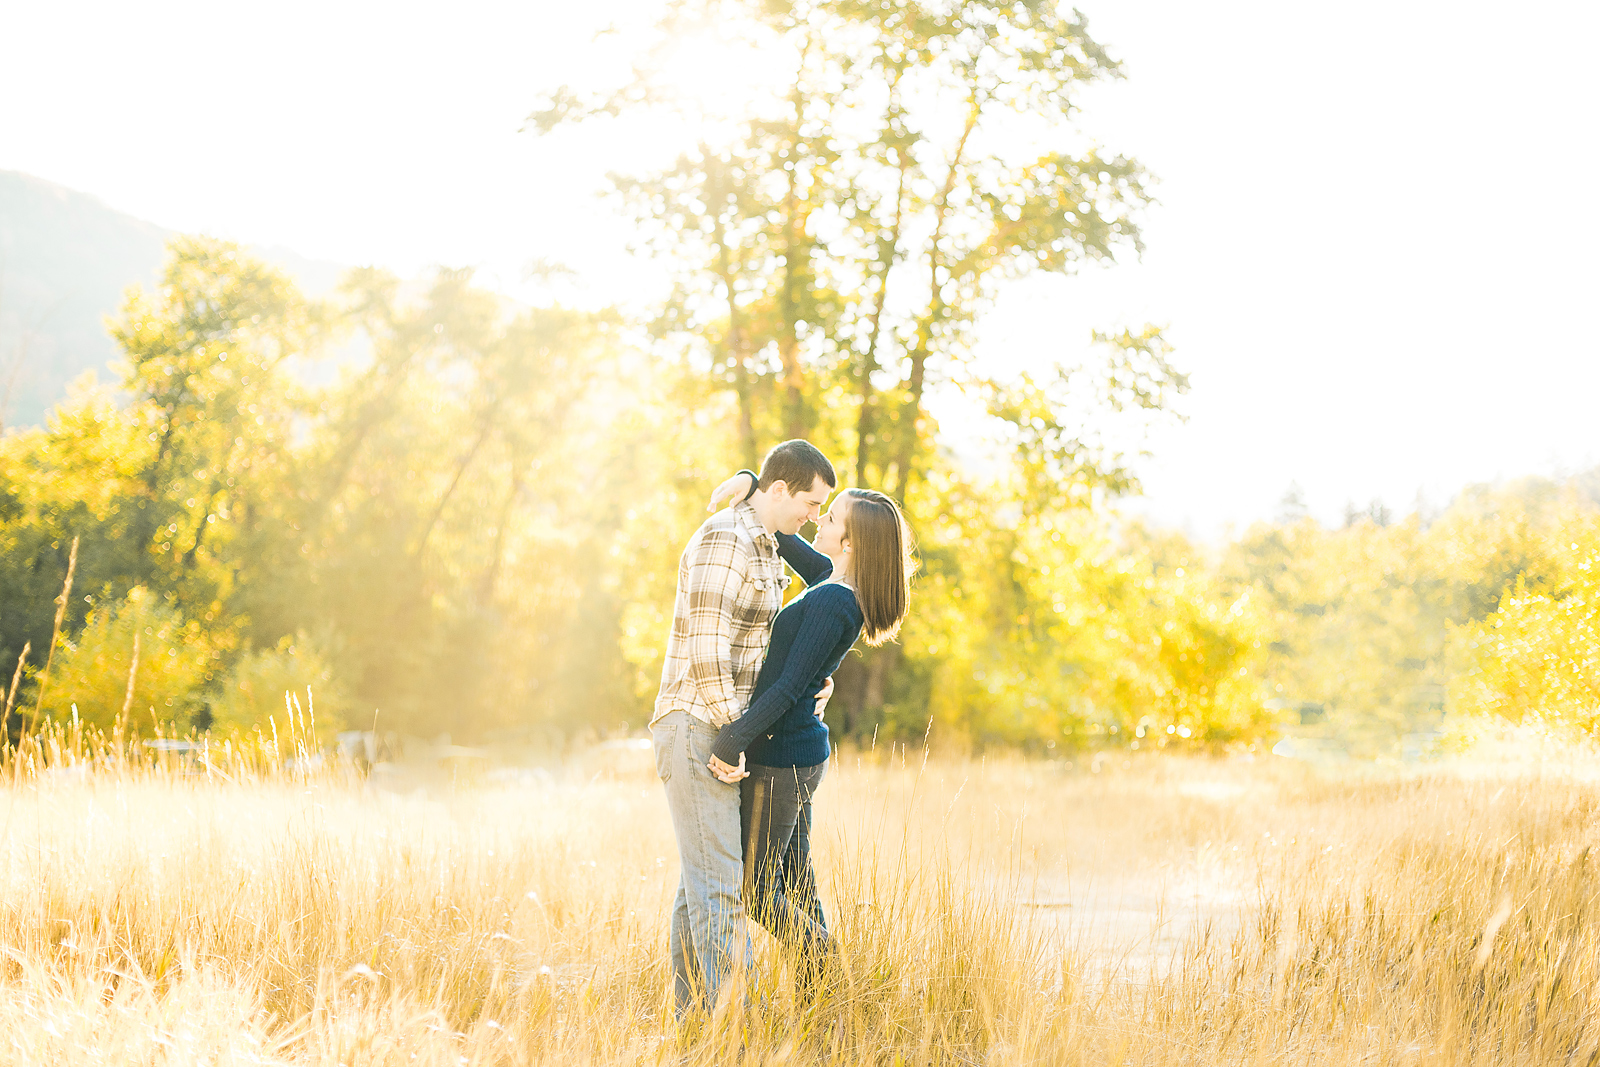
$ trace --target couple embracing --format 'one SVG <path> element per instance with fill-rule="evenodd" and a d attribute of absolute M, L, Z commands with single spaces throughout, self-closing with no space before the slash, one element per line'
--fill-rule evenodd
<path fill-rule="evenodd" d="M 795 439 L 772 448 L 758 473 L 742 470 L 717 488 L 711 503 L 732 497 L 736 503 L 707 520 L 689 540 L 679 563 L 673 622 L 650 730 L 678 844 L 681 875 L 669 929 L 675 1005 L 678 1015 L 717 1004 L 720 989 L 753 957 L 746 913 L 797 954 L 800 995 L 811 995 L 834 947 L 816 889 L 810 857 L 812 799 L 825 774 L 831 746 L 821 712 L 832 689 L 831 674 L 860 637 L 873 646 L 894 638 L 906 613 L 910 567 L 910 533 L 895 502 L 880 492 L 852 488 L 841 491 L 824 512 L 838 482 L 830 461 L 810 443 Z M 785 562 L 807 585 L 805 592 L 784 607 Z M 807 521 L 818 524 L 814 543 L 797 536 Z"/>

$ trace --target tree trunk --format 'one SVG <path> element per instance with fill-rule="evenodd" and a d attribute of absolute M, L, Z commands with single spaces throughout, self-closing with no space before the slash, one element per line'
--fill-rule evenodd
<path fill-rule="evenodd" d="M 511 470 L 507 492 L 498 515 L 489 564 L 480 580 L 478 592 L 478 603 L 480 607 L 491 603 L 503 564 L 506 534 L 516 502 L 520 495 L 525 479 L 526 465 L 521 456 L 514 450 L 511 457 Z"/>
<path fill-rule="evenodd" d="M 208 520 L 221 487 L 219 483 L 213 482 L 195 533 L 194 539 L 192 544 L 183 557 L 182 566 L 183 570 L 192 570 L 197 561 L 198 552 L 201 548 L 209 524 Z"/>
<path fill-rule="evenodd" d="M 744 351 L 735 351 L 735 387 L 739 405 L 739 419 L 740 451 L 747 468 L 757 469 L 760 459 L 753 426 L 751 386 Z"/>
<path fill-rule="evenodd" d="M 717 250 L 717 272 L 724 289 L 728 312 L 728 322 L 723 355 L 730 367 L 739 409 L 740 452 L 745 463 L 753 469 L 759 460 L 753 427 L 752 398 L 740 310 L 738 304 L 731 250 L 728 245 L 722 211 L 732 193 L 719 160 L 702 144 L 702 154 L 707 166 L 707 199 L 712 214 L 713 240 Z"/>
<path fill-rule="evenodd" d="M 794 134 L 789 143 L 782 223 L 784 230 L 784 265 L 779 297 L 780 327 L 778 342 L 784 392 L 784 415 L 785 435 L 789 438 L 805 437 L 807 429 L 804 408 L 804 378 L 800 360 L 798 334 L 799 306 L 798 294 L 807 283 L 808 252 L 805 233 L 806 213 L 802 208 L 798 190 L 800 175 L 800 141 L 804 120 L 804 95 L 798 82 L 792 94 Z"/>
<path fill-rule="evenodd" d="M 148 553 L 161 524 L 157 504 L 160 498 L 161 477 L 169 458 L 175 433 L 177 407 L 175 403 L 168 409 L 161 412 L 164 427 L 160 432 L 157 451 L 143 477 L 144 498 L 148 503 L 133 525 L 134 539 Z"/>
<path fill-rule="evenodd" d="M 896 644 L 888 644 L 878 649 L 872 657 L 868 672 L 865 689 L 865 703 L 868 709 L 880 713 L 884 705 L 887 681 L 899 661 L 900 646 Z"/>
<path fill-rule="evenodd" d="M 862 656 L 848 656 L 834 673 L 836 693 L 829 705 L 829 710 L 838 709 L 834 717 L 842 736 L 865 738 L 871 736 L 882 722 L 885 699 L 889 681 L 900 660 L 899 645 L 890 644 L 876 649 L 865 649 Z"/>
<path fill-rule="evenodd" d="M 829 704 L 828 711 L 827 717 L 832 718 L 838 725 L 839 737 L 856 736 L 865 718 L 866 696 L 869 667 L 863 656 L 846 656 L 834 673 L 836 694 Z"/>
<path fill-rule="evenodd" d="M 803 374 L 800 366 L 798 342 L 798 303 L 796 292 L 800 285 L 803 234 L 799 233 L 796 187 L 798 176 L 796 163 L 791 160 L 785 197 L 784 223 L 785 231 L 784 256 L 784 271 L 780 292 L 780 319 L 779 353 L 783 378 L 785 422 L 785 437 L 798 438 L 805 436 L 803 404 Z"/>
<path fill-rule="evenodd" d="M 878 286 L 870 319 L 869 339 L 860 370 L 857 434 L 856 485 L 866 485 L 868 478 L 868 469 L 876 428 L 874 388 L 871 375 L 878 369 L 877 353 L 881 330 L 881 321 L 886 299 L 889 276 L 897 259 L 901 233 L 907 166 L 906 155 L 897 148 L 895 152 L 899 171 L 894 219 L 887 239 L 879 239 L 879 256 Z"/>
<path fill-rule="evenodd" d="M 921 402 L 924 387 L 927 350 L 913 352 L 911 359 L 912 367 L 907 383 L 907 398 L 902 406 L 898 430 L 899 446 L 895 460 L 892 482 L 887 483 L 889 494 L 899 500 L 903 507 L 912 476 L 912 469 L 919 440 L 918 424 L 920 420 Z"/>
<path fill-rule="evenodd" d="M 911 371 L 907 381 L 908 394 L 902 410 L 892 495 L 904 503 L 912 478 L 919 437 L 918 431 L 927 360 L 932 350 L 934 330 L 947 311 L 940 275 L 944 268 L 939 247 L 967 142 L 976 127 L 981 109 L 980 101 L 975 96 L 971 103 L 967 120 L 953 152 L 943 187 L 935 205 L 935 224 L 929 247 L 929 307 L 918 323 L 917 340 L 911 355 Z"/>
<path fill-rule="evenodd" d="M 305 520 L 305 530 L 309 537 L 332 510 L 334 499 L 347 480 L 368 435 L 387 420 L 392 413 L 393 400 L 406 383 L 408 371 L 415 358 L 428 348 L 429 340 L 402 349 L 398 357 L 387 360 L 379 358 L 363 377 L 361 384 L 351 391 L 351 395 L 366 398 L 359 406 L 355 415 L 346 425 L 334 453 L 325 465 L 326 470 Z"/>
<path fill-rule="evenodd" d="M 422 557 L 431 536 L 442 517 L 443 513 L 471 463 L 493 430 L 497 405 L 486 412 L 481 430 L 464 457 L 460 460 L 455 473 L 424 528 L 413 555 L 418 559 Z"/>

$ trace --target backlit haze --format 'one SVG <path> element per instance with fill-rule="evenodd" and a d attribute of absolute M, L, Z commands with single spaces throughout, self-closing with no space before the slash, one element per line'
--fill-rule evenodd
<path fill-rule="evenodd" d="M 1082 351 L 1092 327 L 1167 322 L 1179 365 L 1193 375 L 1185 422 L 1156 430 L 1140 468 L 1148 494 L 1129 508 L 1207 537 L 1273 514 L 1292 481 L 1324 522 L 1376 498 L 1404 513 L 1419 497 L 1440 505 L 1466 483 L 1572 471 L 1599 463 L 1600 344 L 1589 322 L 1599 284 L 1600 208 L 1592 194 L 1600 153 L 1593 126 L 1600 85 L 1589 48 L 1600 31 L 1600 4 L 1371 2 L 1341 5 L 1086 0 L 1091 32 L 1125 62 L 1126 79 L 1083 94 L 1083 129 L 1109 148 L 1136 156 L 1160 178 L 1143 261 L 1016 286 L 983 325 L 980 357 L 1012 368 Z M 647 305 L 663 284 L 659 267 L 628 252 L 629 230 L 595 195 L 607 172 L 664 164 L 690 131 L 659 123 L 605 123 L 541 140 L 518 130 L 541 90 L 566 82 L 602 86 L 623 78 L 630 46 L 658 9 L 649 3 L 377 5 L 292 0 L 268 8 L 190 3 L 8 6 L 0 78 L 0 169 L 17 169 L 98 196 L 113 207 L 171 228 L 290 248 L 310 257 L 416 274 L 436 265 L 478 267 L 481 281 L 521 299 Z M 732 99 L 769 71 L 702 46 L 687 46 L 672 67 L 693 93 Z M 961 451 L 981 455 L 981 423 L 949 389 L 934 406 Z M 570 265 L 577 276 L 553 289 L 528 274 L 538 259 Z"/>

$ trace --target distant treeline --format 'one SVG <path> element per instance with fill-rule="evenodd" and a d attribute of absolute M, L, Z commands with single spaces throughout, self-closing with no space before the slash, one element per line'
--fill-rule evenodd
<path fill-rule="evenodd" d="M 41 428 L 0 441 L 0 658 L 8 692 L 20 661 L 9 727 L 14 735 L 41 716 L 129 730 L 271 731 L 291 690 L 326 732 L 344 726 L 474 739 L 559 739 L 640 726 L 648 716 L 668 624 L 677 555 L 715 481 L 744 461 L 738 402 L 712 368 L 655 356 L 614 316 L 551 308 L 517 310 L 450 271 L 408 301 L 393 277 L 354 271 L 333 302 L 307 302 L 288 281 L 228 244 L 178 240 L 160 289 L 132 295 L 113 331 L 127 361 L 119 391 L 81 390 Z M 1600 513 L 1580 482 L 1467 491 L 1440 516 L 1380 524 L 1368 515 L 1331 530 L 1304 518 L 1257 526 L 1217 552 L 1122 521 L 1018 452 L 1013 469 L 977 481 L 950 463 L 931 437 L 916 450 L 919 475 L 900 486 L 921 545 L 912 616 L 899 644 L 848 660 L 831 715 L 841 736 L 936 739 L 961 744 L 1245 743 L 1309 707 L 1392 733 L 1436 720 L 1444 709 L 1593 723 L 1600 697 L 1595 624 L 1600 602 Z M 308 388 L 294 367 L 357 332 L 370 354 L 327 388 Z M 863 468 L 820 379 L 809 433 L 836 457 L 847 482 Z M 759 440 L 773 441 L 785 406 L 780 367 L 752 392 Z"/>

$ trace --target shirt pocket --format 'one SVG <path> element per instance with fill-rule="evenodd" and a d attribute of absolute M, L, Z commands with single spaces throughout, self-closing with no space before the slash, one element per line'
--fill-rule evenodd
<path fill-rule="evenodd" d="M 733 608 L 733 620 L 739 633 L 744 633 L 757 627 L 767 609 L 767 595 L 761 587 L 755 575 L 749 575 L 745 580 L 738 593 Z"/>
<path fill-rule="evenodd" d="M 781 563 L 762 560 L 752 566 L 745 584 L 745 599 L 748 609 L 748 617 L 753 623 L 765 614 L 767 623 L 781 606 L 784 590 L 789 583 L 790 577 L 782 571 Z"/>

